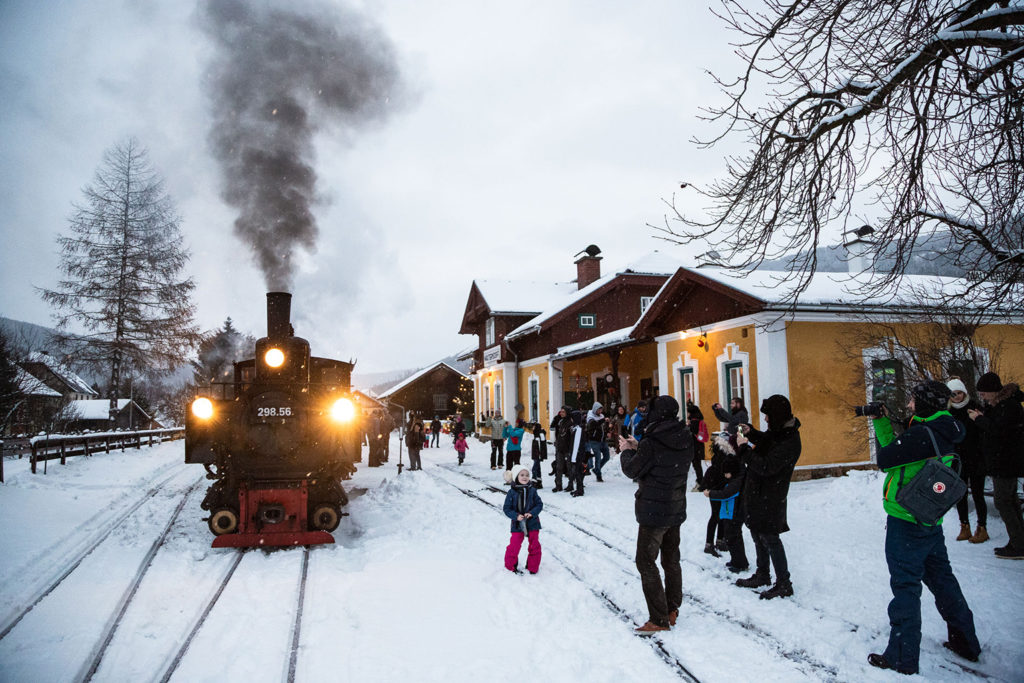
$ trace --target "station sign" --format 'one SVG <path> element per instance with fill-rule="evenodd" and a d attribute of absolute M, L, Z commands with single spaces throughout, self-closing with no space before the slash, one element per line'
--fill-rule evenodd
<path fill-rule="evenodd" d="M 495 346 L 487 349 L 483 352 L 483 361 L 484 367 L 490 367 L 498 364 L 501 357 L 501 350 L 500 346 Z"/>

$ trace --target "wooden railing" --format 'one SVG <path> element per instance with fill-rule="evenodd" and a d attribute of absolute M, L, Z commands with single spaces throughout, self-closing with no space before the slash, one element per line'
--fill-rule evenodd
<path fill-rule="evenodd" d="M 144 443 L 149 446 L 167 440 L 184 438 L 184 428 L 171 428 L 150 430 L 101 432 L 73 435 L 46 435 L 1 441 L 3 457 L 0 457 L 0 484 L 3 480 L 3 459 L 8 456 L 30 456 L 32 473 L 37 473 L 37 462 L 42 461 L 45 475 L 48 460 L 60 458 L 61 464 L 66 464 L 66 458 L 81 455 L 91 455 L 98 452 L 108 453 L 112 450 L 131 448 L 139 449 Z"/>

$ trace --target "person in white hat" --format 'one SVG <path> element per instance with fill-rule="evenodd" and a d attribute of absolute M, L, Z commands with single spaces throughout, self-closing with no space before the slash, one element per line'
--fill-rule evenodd
<path fill-rule="evenodd" d="M 511 534 L 505 555 L 505 568 L 512 572 L 521 573 L 518 568 L 518 557 L 524 539 L 528 539 L 528 553 L 526 563 L 527 570 L 532 574 L 538 573 L 541 560 L 541 546 L 539 540 L 539 532 L 541 528 L 539 517 L 543 505 L 537 490 L 533 487 L 530 469 L 525 465 L 519 464 L 514 466 L 506 474 L 506 482 L 512 484 L 506 498 L 503 509 L 505 515 L 511 519 Z"/>

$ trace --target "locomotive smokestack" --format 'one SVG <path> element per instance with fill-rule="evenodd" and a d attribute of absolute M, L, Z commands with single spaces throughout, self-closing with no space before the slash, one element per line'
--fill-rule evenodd
<path fill-rule="evenodd" d="M 292 336 L 290 321 L 290 306 L 292 295 L 286 292 L 267 292 L 267 305 L 268 337 L 278 338 Z"/>

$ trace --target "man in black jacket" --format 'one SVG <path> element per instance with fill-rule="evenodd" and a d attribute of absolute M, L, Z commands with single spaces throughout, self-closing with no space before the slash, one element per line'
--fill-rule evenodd
<path fill-rule="evenodd" d="M 563 405 L 552 421 L 550 427 L 550 431 L 553 437 L 555 445 L 555 459 L 554 466 L 555 486 L 551 492 L 558 492 L 563 490 L 563 476 L 569 476 L 569 468 L 574 440 L 573 423 L 570 415 L 571 411 L 570 407 Z M 570 478 L 568 484 L 568 490 L 573 491 L 572 479 Z"/>
<path fill-rule="evenodd" d="M 989 472 L 993 479 L 994 504 L 1004 523 L 1010 540 L 1006 546 L 994 549 L 996 556 L 1005 559 L 1024 559 L 1024 521 L 1017 493 L 1018 477 L 1024 476 L 1024 409 L 1021 404 L 1024 399 L 1024 395 L 1017 384 L 1009 383 L 1004 386 L 996 373 L 990 372 L 981 376 L 976 385 L 980 396 L 986 405 L 984 411 L 973 410 L 968 413 L 980 430 Z"/>
<path fill-rule="evenodd" d="M 678 421 L 679 404 L 672 396 L 659 396 L 652 401 L 648 411 L 647 425 L 642 442 L 620 437 L 621 464 L 623 472 L 639 484 L 635 499 L 635 514 L 639 525 L 636 560 L 649 613 L 649 620 L 635 631 L 642 636 L 668 630 L 675 623 L 682 598 L 682 578 L 680 562 L 680 526 L 686 516 L 686 482 L 693 455 L 692 437 L 684 425 Z M 660 553 L 665 575 L 664 586 L 656 562 Z"/>

